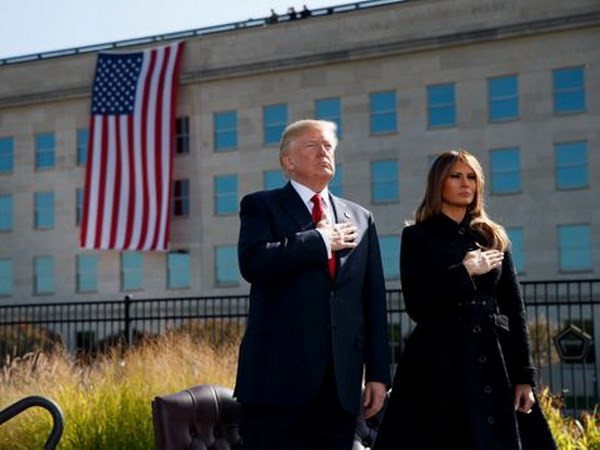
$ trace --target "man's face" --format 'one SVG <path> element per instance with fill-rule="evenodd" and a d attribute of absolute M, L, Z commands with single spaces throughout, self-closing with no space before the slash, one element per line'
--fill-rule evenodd
<path fill-rule="evenodd" d="M 287 150 L 283 157 L 283 164 L 289 176 L 296 181 L 318 192 L 324 188 L 334 176 L 335 170 L 335 156 L 334 158 L 336 139 L 332 133 L 323 131 L 316 128 L 311 128 L 303 131 L 291 141 Z"/>

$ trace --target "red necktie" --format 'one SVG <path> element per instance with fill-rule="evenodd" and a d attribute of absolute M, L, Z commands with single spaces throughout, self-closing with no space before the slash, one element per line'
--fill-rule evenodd
<path fill-rule="evenodd" d="M 310 199 L 313 203 L 312 215 L 313 223 L 315 224 L 319 222 L 322 218 L 323 214 L 323 203 L 321 198 L 317 193 Z M 336 278 L 335 277 L 336 265 L 336 259 L 332 251 L 332 256 L 328 261 L 329 271 L 332 279 Z"/>

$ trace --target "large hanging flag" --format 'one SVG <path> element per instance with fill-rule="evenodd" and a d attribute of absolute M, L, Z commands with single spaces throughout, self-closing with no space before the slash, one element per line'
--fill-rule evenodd
<path fill-rule="evenodd" d="M 85 188 L 80 242 L 82 248 L 128 250 L 167 250 L 169 245 L 170 198 L 178 73 L 184 42 L 177 42 L 167 46 L 129 53 L 99 53 L 93 87 Z"/>

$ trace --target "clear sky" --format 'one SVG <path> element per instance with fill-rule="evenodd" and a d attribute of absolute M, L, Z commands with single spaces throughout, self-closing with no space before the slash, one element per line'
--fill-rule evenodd
<path fill-rule="evenodd" d="M 317 0 L 276 0 L 0 0 L 0 59 L 15 56 L 58 50 L 187 30 L 269 16 L 271 7 L 279 14 L 285 14 L 291 5 L 299 12 L 305 3 L 311 9 L 347 4 L 354 1 Z"/>

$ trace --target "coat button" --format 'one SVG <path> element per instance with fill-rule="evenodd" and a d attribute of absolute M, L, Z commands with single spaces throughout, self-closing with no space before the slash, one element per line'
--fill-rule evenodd
<path fill-rule="evenodd" d="M 481 332 L 481 327 L 479 325 L 475 325 L 472 330 L 473 333 L 477 334 Z"/>
<path fill-rule="evenodd" d="M 491 386 L 487 385 L 484 387 L 484 391 L 486 394 L 490 394 L 492 391 L 492 390 Z"/>
<path fill-rule="evenodd" d="M 463 235 L 465 234 L 465 230 L 464 227 L 460 227 L 458 230 L 458 234 Z"/>
<path fill-rule="evenodd" d="M 492 425 L 495 424 L 495 418 L 492 416 L 488 416 L 487 420 L 488 424 Z"/>
<path fill-rule="evenodd" d="M 479 363 L 486 363 L 487 361 L 487 357 L 484 355 L 480 355 L 478 359 Z"/>

